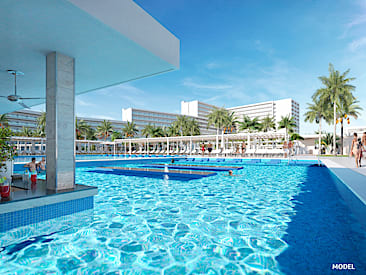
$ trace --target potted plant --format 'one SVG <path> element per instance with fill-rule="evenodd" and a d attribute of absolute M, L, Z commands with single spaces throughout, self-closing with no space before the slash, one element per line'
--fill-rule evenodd
<path fill-rule="evenodd" d="M 16 153 L 15 147 L 12 146 L 9 141 L 10 141 L 10 137 L 12 136 L 12 132 L 9 127 L 1 127 L 0 130 L 0 178 L 4 178 L 4 177 L 10 181 L 13 170 L 13 160 Z"/>

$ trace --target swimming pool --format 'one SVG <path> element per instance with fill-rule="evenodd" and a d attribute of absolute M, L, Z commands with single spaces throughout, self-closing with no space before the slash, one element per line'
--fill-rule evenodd
<path fill-rule="evenodd" d="M 95 210 L 20 228 L 0 234 L 0 246 L 3 250 L 0 254 L 0 273 L 15 272 L 26 274 L 38 272 L 73 273 L 88 274 L 93 273 L 124 272 L 128 274 L 231 274 L 265 274 L 324 274 L 331 273 L 331 263 L 353 263 L 360 275 L 365 272 L 366 252 L 366 235 L 360 224 L 355 220 L 339 195 L 326 168 L 307 165 L 254 165 L 244 164 L 244 169 L 234 171 L 235 176 L 229 177 L 226 172 L 217 172 L 216 176 L 187 181 L 169 180 L 96 173 L 89 172 L 96 167 L 80 167 L 76 169 L 76 183 L 98 186 L 99 194 L 95 198 Z M 119 166 L 138 167 L 137 163 Z M 179 161 L 178 163 L 193 164 L 197 162 Z M 203 166 L 213 162 L 201 162 Z"/>

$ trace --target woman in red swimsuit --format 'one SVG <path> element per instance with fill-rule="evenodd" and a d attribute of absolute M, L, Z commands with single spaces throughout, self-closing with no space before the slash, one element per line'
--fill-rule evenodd
<path fill-rule="evenodd" d="M 201 151 L 202 151 L 202 155 L 204 155 L 205 151 L 205 146 L 206 145 L 202 144 Z"/>

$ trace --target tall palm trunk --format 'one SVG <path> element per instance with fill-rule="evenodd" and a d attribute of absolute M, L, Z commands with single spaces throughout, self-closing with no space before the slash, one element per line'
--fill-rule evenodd
<path fill-rule="evenodd" d="M 319 150 L 318 155 L 321 155 L 321 145 L 322 131 L 322 127 L 321 120 L 322 120 L 320 117 L 319 122 L 319 141 L 318 139 L 319 145 Z"/>
<path fill-rule="evenodd" d="M 336 155 L 336 103 L 334 100 L 334 128 L 333 143 L 333 154 Z"/>
<path fill-rule="evenodd" d="M 341 141 L 340 139 L 341 145 L 341 155 L 343 155 L 343 118 L 341 121 Z"/>
<path fill-rule="evenodd" d="M 216 141 L 216 150 L 218 150 L 219 146 L 219 136 L 218 138 L 219 134 L 219 128 L 217 128 Z"/>

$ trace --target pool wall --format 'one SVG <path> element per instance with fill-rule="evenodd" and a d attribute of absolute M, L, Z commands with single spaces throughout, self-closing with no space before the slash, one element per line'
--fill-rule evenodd
<path fill-rule="evenodd" d="M 93 208 L 93 196 L 87 197 L 50 204 L 46 204 L 42 206 L 27 208 L 16 211 L 8 212 L 0 214 L 0 232 L 4 232 L 18 227 L 36 223 L 55 218 L 72 214 Z M 8 207 L 14 206 L 13 204 L 9 204 Z M 30 203 L 32 206 L 32 202 L 27 202 Z"/>
<path fill-rule="evenodd" d="M 325 164 L 329 171 L 330 177 L 332 178 L 339 193 L 351 211 L 364 228 L 366 231 L 366 176 L 360 174 L 347 168 L 340 168 L 332 167 L 332 164 L 326 161 L 325 160 Z"/>

